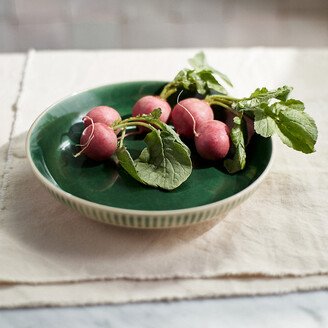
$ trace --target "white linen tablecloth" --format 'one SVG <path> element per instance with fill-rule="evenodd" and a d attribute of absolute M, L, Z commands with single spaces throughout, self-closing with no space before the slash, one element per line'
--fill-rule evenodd
<path fill-rule="evenodd" d="M 258 87 L 274 88 L 286 84 L 295 87 L 292 96 L 305 101 L 306 109 L 316 120 L 319 130 L 319 136 L 316 153 L 309 155 L 300 154 L 275 141 L 275 160 L 271 172 L 255 194 L 243 204 L 231 212 L 219 223 L 214 221 L 185 228 L 159 231 L 139 231 L 111 227 L 89 220 L 54 200 L 34 177 L 25 156 L 24 143 L 27 130 L 39 113 L 55 101 L 74 92 L 103 84 L 137 80 L 171 80 L 179 69 L 187 66 L 187 59 L 197 53 L 195 49 L 167 50 L 30 52 L 25 56 L 19 55 L 8 62 L 0 56 L 0 71 L 14 66 L 18 74 L 10 79 L 7 86 L 13 96 L 7 99 L 5 94 L 0 94 L 6 100 L 4 110 L 10 126 L 0 132 L 2 171 L 0 226 L 0 307 L 51 305 L 74 305 L 238 295 L 281 293 L 302 290 L 323 289 L 328 287 L 328 223 L 327 219 L 328 171 L 326 163 L 328 151 L 326 126 L 328 122 L 328 49 L 275 49 L 253 48 L 249 49 L 204 49 L 210 64 L 227 74 L 236 85 L 231 92 L 238 96 L 245 96 Z"/>

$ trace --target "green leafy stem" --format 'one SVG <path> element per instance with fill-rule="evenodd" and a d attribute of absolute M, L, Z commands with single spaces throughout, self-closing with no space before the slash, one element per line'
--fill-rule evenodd
<path fill-rule="evenodd" d="M 171 190 L 176 188 L 186 180 L 190 175 L 192 171 L 192 166 L 189 149 L 181 140 L 172 128 L 159 120 L 161 113 L 161 109 L 155 109 L 151 114 L 132 117 L 116 123 L 112 126 L 114 130 L 121 130 L 121 135 L 116 154 L 120 164 L 126 172 L 138 181 L 149 186 L 158 187 L 167 190 Z M 147 147 L 143 149 L 137 159 L 133 159 L 127 148 L 123 145 L 126 134 L 126 129 L 131 126 L 140 126 L 151 130 L 146 136 L 144 140 Z"/>
<path fill-rule="evenodd" d="M 286 86 L 272 90 L 265 88 L 257 88 L 249 97 L 243 98 L 237 98 L 231 97 L 223 86 L 216 77 L 217 77 L 227 85 L 232 86 L 231 82 L 227 76 L 209 65 L 203 52 L 199 52 L 192 58 L 188 60 L 192 68 L 187 68 L 180 71 L 173 80 L 164 87 L 160 95 L 164 100 L 181 90 L 189 91 L 192 93 L 197 93 L 205 98 L 210 105 L 215 105 L 230 111 L 235 115 L 233 126 L 230 133 L 230 137 L 232 142 L 232 148 L 229 154 L 233 157 L 225 160 L 224 165 L 230 173 L 235 173 L 244 168 L 246 163 L 246 150 L 245 142 L 247 135 L 247 124 L 253 124 L 254 131 L 264 137 L 270 137 L 274 134 L 278 135 L 284 144 L 298 151 L 306 153 L 311 153 L 315 151 L 314 147 L 317 140 L 318 131 L 315 122 L 305 111 L 304 105 L 301 101 L 294 99 L 288 99 L 293 88 Z M 249 118 L 246 125 L 244 116 Z"/>
<path fill-rule="evenodd" d="M 237 172 L 245 167 L 246 163 L 246 146 L 245 140 L 249 140 L 248 135 L 249 125 L 252 124 L 252 129 L 258 134 L 264 137 L 270 137 L 274 134 L 278 135 L 284 144 L 298 151 L 305 153 L 311 153 L 315 151 L 314 147 L 317 141 L 318 131 L 315 122 L 305 111 L 304 105 L 301 101 L 294 99 L 288 99 L 292 89 L 290 86 L 284 86 L 271 91 L 266 88 L 257 88 L 249 97 L 241 98 L 237 98 L 230 96 L 221 82 L 225 83 L 228 86 L 233 87 L 230 79 L 224 74 L 210 66 L 207 61 L 203 52 L 199 52 L 192 58 L 188 60 L 191 67 L 179 71 L 173 80 L 165 86 L 160 94 L 161 98 L 166 99 L 182 90 L 201 95 L 211 106 L 215 105 L 230 111 L 234 116 L 233 125 L 230 134 L 232 145 L 229 155 L 230 158 L 226 159 L 224 164 L 229 173 L 233 173 Z"/>
<path fill-rule="evenodd" d="M 247 126 L 242 119 L 244 115 L 252 118 L 255 132 L 264 137 L 270 137 L 276 133 L 284 144 L 298 151 L 305 153 L 311 153 L 315 151 L 314 147 L 317 140 L 318 132 L 315 122 L 305 111 L 304 103 L 295 99 L 288 99 L 293 88 L 286 86 L 272 90 L 265 88 L 257 88 L 249 97 L 240 99 L 225 95 L 209 95 L 204 98 L 211 105 L 217 105 L 230 111 L 235 115 L 234 124 L 231 131 L 231 139 L 233 146 L 233 158 L 225 161 L 224 165 L 230 173 L 234 173 L 244 168 L 246 162 L 245 139 L 247 132 Z"/>
<path fill-rule="evenodd" d="M 199 94 L 204 95 L 208 94 L 214 91 L 220 94 L 227 94 L 227 91 L 217 79 L 215 76 L 217 76 L 222 80 L 228 85 L 232 87 L 232 83 L 226 75 L 215 69 L 208 64 L 205 56 L 203 52 L 198 52 L 193 58 L 189 59 L 189 64 L 193 67 L 190 69 L 187 68 L 180 71 L 173 80 L 164 87 L 160 95 L 161 98 L 166 99 L 181 89 L 199 93 Z"/>

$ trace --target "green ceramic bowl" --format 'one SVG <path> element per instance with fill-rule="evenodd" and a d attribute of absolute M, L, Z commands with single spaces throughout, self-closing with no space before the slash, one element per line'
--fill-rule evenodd
<path fill-rule="evenodd" d="M 109 105 L 117 109 L 123 117 L 130 116 L 133 104 L 142 96 L 159 93 L 165 83 L 161 82 L 148 81 L 146 82 L 131 82 L 104 86 L 78 93 L 64 99 L 53 105 L 37 118 L 29 131 L 26 144 L 28 158 L 36 176 L 57 199 L 86 216 L 95 220 L 114 225 L 139 228 L 162 228 L 184 226 L 215 218 L 220 219 L 230 210 L 246 200 L 256 189 L 267 173 L 272 161 L 272 141 L 256 135 L 248 147 L 248 165 L 242 172 L 232 175 L 228 174 L 220 164 L 214 166 L 200 159 L 194 151 L 192 157 L 194 168 L 190 178 L 176 189 L 169 192 L 142 185 L 129 176 L 111 160 L 103 163 L 96 163 L 82 156 L 75 159 L 72 155 L 77 151 L 76 146 L 83 128 L 81 118 L 94 106 Z M 130 137 L 127 141 L 127 147 L 135 156 L 145 145 L 140 137 Z"/>

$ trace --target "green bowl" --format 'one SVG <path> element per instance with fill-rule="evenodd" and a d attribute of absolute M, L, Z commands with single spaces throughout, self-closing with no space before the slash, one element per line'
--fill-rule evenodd
<path fill-rule="evenodd" d="M 241 172 L 231 175 L 226 172 L 220 163 L 214 166 L 202 160 L 192 150 L 193 172 L 187 181 L 173 191 L 166 191 L 146 186 L 134 180 L 111 160 L 101 163 L 96 163 L 83 156 L 74 159 L 73 154 L 77 152 L 76 146 L 83 128 L 81 120 L 90 108 L 101 105 L 108 105 L 117 109 L 123 117 L 130 116 L 133 104 L 142 96 L 159 93 L 166 82 L 142 81 L 107 85 L 78 93 L 64 99 L 51 106 L 36 119 L 27 136 L 27 155 L 36 176 L 55 198 L 86 216 L 95 220 L 114 225 L 139 228 L 163 228 L 184 226 L 215 218 L 220 219 L 230 210 L 246 200 L 257 188 L 268 172 L 272 159 L 272 140 L 255 135 L 247 148 L 248 160 L 246 168 Z M 140 137 L 128 137 L 127 147 L 136 157 L 145 144 Z"/>

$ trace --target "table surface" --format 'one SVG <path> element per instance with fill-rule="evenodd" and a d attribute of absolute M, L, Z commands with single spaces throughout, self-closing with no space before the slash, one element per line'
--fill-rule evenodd
<path fill-rule="evenodd" d="M 314 291 L 316 292 L 297 293 L 275 296 L 233 297 L 229 298 L 168 302 L 145 303 L 57 308 L 44 308 L 0 310 L 0 328 L 15 327 L 64 327 L 186 327 L 217 327 L 218 323 L 222 323 L 226 327 L 290 327 L 328 327 L 328 291 Z M 6 111 L 2 113 L 9 122 L 15 116 L 12 111 L 13 105 L 17 99 L 17 92 L 19 88 L 19 80 L 21 76 L 21 69 L 24 65 L 24 54 L 0 55 L 0 85 L 4 86 L 0 92 L 0 100 Z M 2 136 L 10 137 L 10 124 L 7 124 Z M 0 176 L 2 176 L 2 164 L 0 158 Z M 6 139 L 0 140 L 0 146 L 4 145 Z M 12 83 L 4 84 L 7 80 Z"/>
<path fill-rule="evenodd" d="M 144 303 L 117 305 L 88 306 L 84 307 L 26 309 L 0 310 L 0 328 L 20 328 L 57 327 L 66 328 L 77 327 L 81 328 L 100 327 L 132 327 L 137 328 L 158 327 L 156 328 L 179 327 L 183 328 L 216 327 L 220 324 L 225 328 L 244 327 L 262 327 L 297 328 L 328 327 L 328 292 L 318 291 L 319 292 L 298 293 L 275 296 L 248 297 L 170 302 Z"/>

